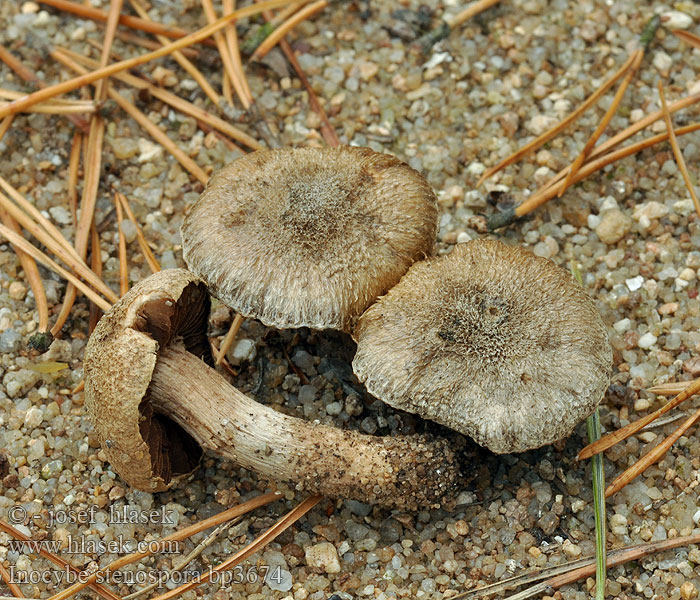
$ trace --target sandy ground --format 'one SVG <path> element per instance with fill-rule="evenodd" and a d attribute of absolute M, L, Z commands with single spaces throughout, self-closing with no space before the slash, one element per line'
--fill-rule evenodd
<path fill-rule="evenodd" d="M 585 284 L 605 322 L 615 352 L 613 381 L 600 406 L 604 430 L 613 430 L 661 406 L 665 400 L 645 391 L 650 385 L 700 376 L 700 304 L 696 285 L 700 260 L 700 225 L 668 144 L 660 144 L 598 172 L 520 222 L 495 234 L 485 234 L 484 219 L 521 201 L 575 157 L 613 99 L 614 88 L 571 129 L 475 190 L 479 175 L 573 109 L 626 60 L 651 14 L 677 10 L 670 24 L 698 32 L 699 6 L 690 2 L 646 5 L 630 2 L 573 2 L 507 1 L 460 26 L 424 57 L 411 51 L 411 39 L 431 25 L 430 15 L 415 2 L 335 3 L 292 35 L 301 63 L 342 142 L 393 153 L 424 174 L 438 194 L 440 211 L 439 253 L 475 238 L 493 237 L 524 246 L 566 268 L 572 260 L 579 264 Z M 324 501 L 225 580 L 184 594 L 183 598 L 250 599 L 444 598 L 533 569 L 551 567 L 595 552 L 590 465 L 574 461 L 586 438 L 583 424 L 566 442 L 517 455 L 497 456 L 474 447 L 460 494 L 445 506 L 412 513 L 391 511 L 353 501 Z M 69 392 L 81 380 L 89 304 L 80 297 L 60 338 L 41 357 L 26 346 L 38 323 L 34 300 L 14 252 L 0 244 L 0 378 L 0 518 L 25 527 L 38 540 L 57 541 L 60 554 L 79 568 L 107 564 L 142 541 L 156 539 L 271 488 L 267 482 L 209 453 L 193 478 L 157 495 L 130 490 L 110 467 L 85 415 L 82 395 Z M 369 433 L 436 431 L 411 415 L 394 411 L 368 395 L 351 375 L 352 340 L 337 334 L 271 330 L 248 320 L 239 337 L 250 342 L 231 382 L 248 394 L 287 413 Z M 111 101 L 101 109 L 107 124 L 101 184 L 96 213 L 106 283 L 118 289 L 117 232 L 111 196 L 117 190 L 127 195 L 162 266 L 182 266 L 179 228 L 188 205 L 195 202 L 203 188 Z M 700 437 L 693 427 L 658 464 L 608 501 L 608 548 L 700 533 Z M 0 173 L 72 239 L 74 234 L 67 195 L 68 159 L 74 128 L 66 119 L 41 115 L 18 115 L 0 144 Z M 69 76 L 46 55 L 52 43 L 98 57 L 88 40 L 102 40 L 102 26 L 30 3 L 0 2 L 1 43 L 51 84 Z M 699 54 L 661 27 L 608 130 L 615 133 L 660 107 L 656 82 L 662 80 L 669 102 L 698 91 Z M 278 54 L 264 64 L 245 66 L 254 96 L 283 145 L 322 145 L 318 116 L 310 110 L 306 91 Z M 610 569 L 607 596 L 624 599 L 695 599 L 700 588 L 700 551 L 689 545 Z M 239 154 L 154 98 L 123 87 L 122 91 L 204 169 L 219 169 Z M 217 564 L 255 537 L 305 496 L 283 486 L 284 499 L 252 513 L 221 536 L 187 567 L 189 576 Z M 49 564 L 25 547 L 10 547 L 6 534 L 0 534 L 0 558 L 28 597 L 45 597 L 65 586 L 60 569 L 47 579 Z M 611 478 L 656 445 L 681 422 L 677 420 L 644 431 L 606 453 L 606 477 Z M 153 1 L 152 18 L 194 30 L 206 22 L 196 1 Z M 166 553 L 125 569 L 130 578 L 110 583 L 120 596 L 136 591 L 149 576 L 167 573 L 180 557 Z M 200 89 L 170 60 L 140 68 L 170 85 L 173 92 L 211 109 Z M 134 223 L 121 224 L 129 246 L 129 278 L 136 283 L 150 273 L 136 245 Z M 202 48 L 196 60 L 217 90 L 222 88 L 219 58 L 212 48 Z M 678 139 L 692 177 L 696 177 L 700 137 L 694 133 Z M 50 306 L 57 312 L 66 286 L 53 273 L 42 271 Z M 590 597 L 593 579 L 545 593 L 572 600 Z M 209 333 L 222 336 L 231 318 L 229 309 L 215 305 Z M 167 511 L 168 519 L 120 523 L 115 514 Z M 3 89 L 30 89 L 3 65 L 0 70 Z M 69 367 L 48 375 L 37 372 L 34 365 L 48 361 L 67 362 Z M 676 127 L 695 121 L 696 107 L 676 114 Z M 441 4 L 435 15 L 455 15 L 461 7 L 453 0 Z M 114 49 L 123 57 L 143 51 L 118 40 Z M 157 65 L 174 71 L 173 82 L 153 71 Z M 670 415 L 699 408 L 693 399 Z M 181 546 L 187 552 L 203 538 L 202 533 Z M 256 24 L 247 20 L 238 24 L 242 36 Z M 237 126 L 257 135 L 243 117 Z M 88 515 L 88 524 L 75 522 L 78 514 Z M 662 121 L 650 128 L 662 133 Z"/>

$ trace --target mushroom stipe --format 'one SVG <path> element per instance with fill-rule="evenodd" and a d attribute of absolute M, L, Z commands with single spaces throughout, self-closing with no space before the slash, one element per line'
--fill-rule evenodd
<path fill-rule="evenodd" d="M 455 491 L 459 477 L 459 462 L 451 441 L 420 436 L 375 437 L 306 422 L 277 412 L 243 395 L 206 363 L 211 363 L 206 337 L 209 299 L 205 285 L 192 273 L 177 269 L 158 272 L 133 287 L 100 321 L 88 343 L 85 356 L 86 406 L 105 452 L 114 468 L 129 485 L 151 492 L 165 490 L 194 469 L 201 453 L 199 445 L 273 480 L 294 482 L 297 488 L 335 498 L 351 498 L 378 505 L 413 510 L 429 507 Z"/>

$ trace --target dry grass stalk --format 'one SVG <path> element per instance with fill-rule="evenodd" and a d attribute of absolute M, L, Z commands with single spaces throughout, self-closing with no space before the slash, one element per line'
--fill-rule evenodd
<path fill-rule="evenodd" d="M 160 271 L 161 267 L 158 261 L 149 246 L 139 223 L 131 209 L 130 205 L 126 196 L 118 192 L 117 192 L 114 197 L 120 202 L 128 217 L 136 226 L 136 231 L 137 241 L 147 263 L 152 273 Z"/>
<path fill-rule="evenodd" d="M 517 151 L 501 161 L 496 165 L 486 170 L 475 185 L 478 187 L 487 179 L 497 172 L 518 161 L 529 153 L 533 152 L 557 135 L 567 127 L 578 119 L 582 114 L 592 106 L 626 73 L 635 57 L 632 55 L 627 60 L 613 76 L 605 82 L 576 109 L 557 124 Z"/>
<path fill-rule="evenodd" d="M 224 31 L 225 38 L 231 55 L 234 68 L 242 86 L 244 95 L 252 105 L 253 97 L 249 85 L 242 66 L 237 34 L 235 26 L 235 22 L 228 24 Z M 223 0 L 222 6 L 224 14 L 229 14 L 235 10 L 235 4 L 234 0 Z"/>
<path fill-rule="evenodd" d="M 158 86 L 153 85 L 145 80 L 128 73 L 119 73 L 114 77 L 132 87 L 148 90 L 150 94 L 182 113 L 206 123 L 211 127 L 255 150 L 265 147 L 251 136 L 231 125 L 226 121 L 209 113 L 203 109 Z M 92 67 L 96 65 L 95 61 L 65 48 L 56 48 L 60 53 L 87 67 Z"/>
<path fill-rule="evenodd" d="M 700 203 L 691 180 L 681 151 L 678 145 L 675 133 L 666 101 L 661 82 L 659 80 L 658 85 L 659 95 L 668 133 L 670 144 L 672 148 L 676 162 L 692 199 L 697 213 L 700 217 Z"/>
<path fill-rule="evenodd" d="M 251 100 L 246 94 L 238 74 L 234 66 L 232 56 L 223 32 L 220 31 L 213 34 L 219 53 L 221 57 L 225 72 L 228 76 L 233 87 L 241 103 L 246 110 L 250 107 Z M 201 0 L 201 4 L 207 19 L 210 24 L 216 22 L 217 17 L 213 5 L 212 0 Z M 225 99 L 232 104 L 232 98 L 228 97 Z"/>
<path fill-rule="evenodd" d="M 204 184 L 208 181 L 208 175 L 159 128 L 131 102 L 108 85 L 107 94 L 152 137 L 161 145 L 194 177 Z M 86 73 L 85 69 L 70 58 L 63 51 L 56 49 L 50 53 L 53 58 L 77 72 Z"/>
<path fill-rule="evenodd" d="M 3 225 L 0 225 L 0 234 L 7 239 L 10 243 L 46 266 L 64 278 L 77 288 L 92 301 L 105 310 L 109 308 L 111 304 L 105 300 L 89 287 L 71 273 L 63 268 L 50 258 L 27 241 L 20 235 L 9 229 Z"/>
<path fill-rule="evenodd" d="M 12 581 L 11 575 L 0 561 L 0 576 L 7 587 L 12 594 L 14 598 L 25 598 L 21 590 L 17 584 Z"/>
<path fill-rule="evenodd" d="M 84 86 L 113 75 L 120 72 L 168 55 L 175 51 L 191 45 L 207 38 L 223 28 L 230 21 L 259 13 L 263 11 L 288 4 L 292 0 L 266 0 L 258 4 L 245 7 L 237 10 L 233 13 L 225 16 L 193 33 L 157 50 L 140 56 L 114 63 L 106 67 L 46 88 L 25 96 L 13 102 L 8 106 L 0 109 L 0 119 L 6 116 L 20 112 L 37 103 Z"/>
<path fill-rule="evenodd" d="M 607 449 L 636 433 L 646 426 L 671 410 L 690 397 L 700 392 L 700 377 L 689 385 L 675 397 L 661 408 L 646 416 L 633 422 L 618 430 L 605 435 L 595 442 L 583 448 L 577 456 L 577 460 L 583 460 Z"/>
<path fill-rule="evenodd" d="M 643 50 L 639 49 L 632 54 L 633 61 L 626 73 L 619 87 L 609 108 L 579 155 L 569 169 L 569 172 L 557 195 L 561 197 L 568 187 L 583 163 L 588 156 L 598 140 L 605 130 L 616 111 L 629 85 L 637 71 L 644 56 Z"/>
<path fill-rule="evenodd" d="M 278 521 L 269 529 L 244 548 L 240 550 L 223 562 L 203 574 L 199 578 L 153 598 L 150 600 L 170 600 L 208 581 L 214 573 L 219 573 L 231 569 L 274 539 L 298 520 L 318 503 L 323 498 L 319 496 L 312 496 L 302 502 Z"/>
<path fill-rule="evenodd" d="M 47 332 L 49 319 L 47 298 L 38 268 L 34 259 L 18 248 L 13 246 L 13 248 L 19 259 L 26 278 L 34 295 L 38 316 L 38 332 Z M 13 231 L 18 235 L 21 235 L 21 229 L 15 219 L 0 204 L 0 220 L 4 226 Z"/>
<path fill-rule="evenodd" d="M 240 314 L 236 314 L 217 354 L 215 354 L 216 358 L 216 363 L 217 365 L 221 364 L 233 343 L 244 320 L 244 318 Z"/>
<path fill-rule="evenodd" d="M 122 204 L 115 193 L 114 201 L 117 217 L 118 245 L 119 272 L 120 290 L 120 295 L 122 296 L 127 293 L 129 288 L 128 275 L 128 268 L 126 246 L 126 241 L 122 231 L 122 222 L 124 219 L 123 215 Z"/>
<path fill-rule="evenodd" d="M 60 568 L 65 572 L 69 570 L 75 575 L 80 575 L 80 570 L 73 566 L 61 557 L 46 550 L 44 546 L 39 546 L 38 554 L 47 559 Z M 4 520 L 0 519 L 0 530 L 17 540 L 26 541 L 32 541 L 31 537 L 26 535 L 14 527 L 6 523 Z M 92 590 L 107 600 L 122 600 L 116 594 L 101 584 L 92 582 L 89 586 Z"/>
<path fill-rule="evenodd" d="M 237 517 L 281 498 L 278 493 L 266 493 L 246 502 L 223 511 L 211 517 L 198 522 L 163 538 L 160 541 L 164 548 L 168 542 L 181 541 L 205 530 Z M 77 583 L 62 591 L 52 596 L 47 600 L 64 600 L 92 585 L 99 577 L 103 577 L 108 573 L 138 561 L 153 554 L 154 550 L 150 549 L 123 556 L 101 569 L 93 573 L 83 582 Z"/>
<path fill-rule="evenodd" d="M 301 22 L 313 16 L 328 6 L 328 0 L 319 0 L 305 7 L 292 16 L 273 31 L 258 47 L 250 58 L 251 62 L 260 60 L 288 33 Z"/>
<path fill-rule="evenodd" d="M 220 96 L 208 82 L 204 75 L 197 68 L 184 54 L 184 48 L 183 51 L 176 51 L 172 53 L 172 56 L 180 65 L 198 84 L 208 98 L 218 107 Z M 132 7 L 143 20 L 152 21 L 139 0 L 130 0 Z M 169 43 L 168 38 L 162 35 L 156 36 L 162 47 Z"/>

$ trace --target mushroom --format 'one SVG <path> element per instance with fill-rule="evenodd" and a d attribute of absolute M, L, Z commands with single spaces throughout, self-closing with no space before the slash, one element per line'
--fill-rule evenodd
<path fill-rule="evenodd" d="M 521 248 L 488 239 L 457 245 L 449 255 L 415 263 L 396 286 L 362 315 L 353 334 L 359 346 L 352 367 L 369 392 L 394 407 L 421 415 L 465 434 L 497 453 L 519 452 L 549 444 L 569 435 L 577 423 L 593 411 L 607 388 L 612 367 L 612 352 L 604 324 L 589 297 L 566 270 Z"/>
<path fill-rule="evenodd" d="M 396 284 L 411 264 L 433 252 L 437 228 L 437 200 L 427 181 L 416 171 L 393 156 L 377 153 L 367 148 L 343 146 L 336 148 L 277 149 L 253 152 L 238 159 L 212 176 L 206 189 L 182 223 L 183 256 L 188 268 L 206 282 L 211 293 L 243 316 L 256 318 L 271 327 L 350 330 L 357 317 L 380 295 Z"/>
<path fill-rule="evenodd" d="M 459 469 L 457 459 L 448 441 L 419 436 L 374 437 L 289 417 L 254 401 L 230 385 L 219 373 L 206 364 L 211 360 L 206 332 L 210 300 L 204 283 L 186 270 L 160 271 L 133 287 L 100 321 L 88 342 L 85 357 L 85 404 L 103 448 L 113 467 L 129 485 L 151 492 L 164 490 L 194 469 L 200 457 L 200 445 L 274 480 L 295 482 L 298 488 L 336 498 L 352 498 L 388 506 L 415 509 L 433 504 L 455 489 Z"/>

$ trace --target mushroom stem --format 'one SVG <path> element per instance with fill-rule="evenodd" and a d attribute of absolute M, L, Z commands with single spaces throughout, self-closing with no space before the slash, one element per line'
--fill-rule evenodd
<path fill-rule="evenodd" d="M 282 414 L 249 398 L 229 384 L 221 375 L 186 350 L 182 344 L 172 344 L 161 349 L 149 389 L 149 399 L 154 409 L 175 421 L 201 445 L 273 480 L 295 482 L 298 488 L 336 498 L 353 498 L 366 502 L 408 509 L 425 508 L 454 490 L 459 471 L 457 459 L 446 440 L 428 438 L 424 436 L 376 437 L 309 422 Z"/>

